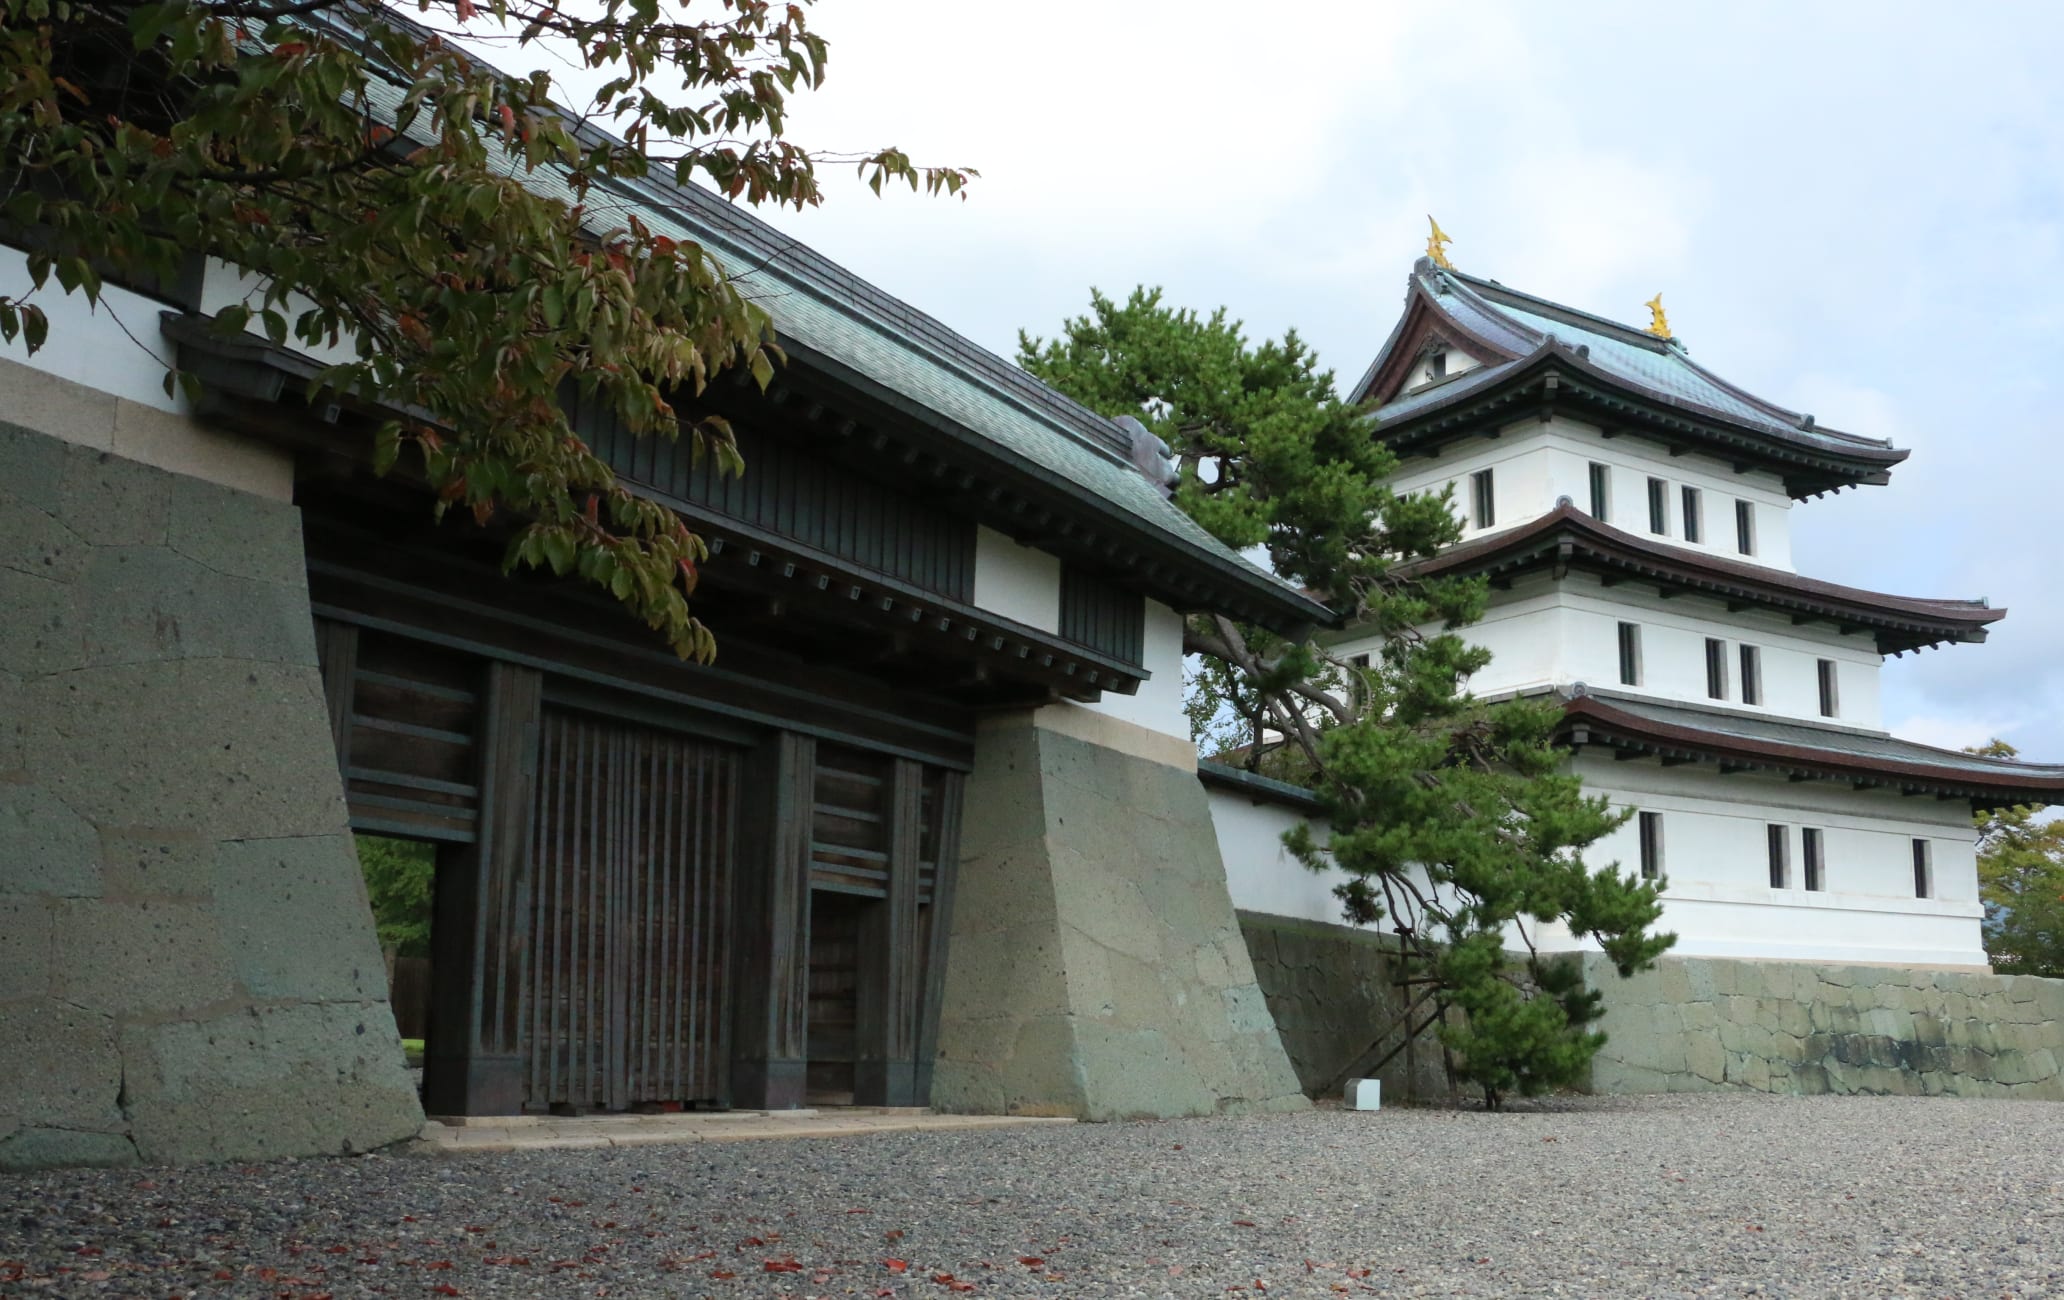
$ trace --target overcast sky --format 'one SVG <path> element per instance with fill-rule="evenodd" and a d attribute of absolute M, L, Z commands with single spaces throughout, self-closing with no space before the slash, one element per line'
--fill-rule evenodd
<path fill-rule="evenodd" d="M 794 110 L 790 135 L 815 147 L 902 146 L 921 162 L 969 164 L 984 172 L 969 201 L 884 199 L 831 175 L 824 209 L 773 218 L 836 260 L 1007 356 L 1020 326 L 1046 333 L 1086 304 L 1089 288 L 1160 284 L 1178 304 L 1229 307 L 1257 337 L 1295 325 L 1350 382 L 1394 323 L 1430 211 L 1453 238 L 1459 268 L 1633 323 L 1656 290 L 1696 359 L 1739 384 L 1837 428 L 1891 438 L 1914 453 L 1891 484 L 1806 503 L 1794 513 L 1797 563 L 1808 574 L 1906 595 L 1986 597 L 2014 611 L 1986 645 L 1950 647 L 1887 664 L 1886 721 L 1901 735 L 1954 746 L 2003 735 L 2030 757 L 2064 760 L 2064 611 L 2056 602 L 2064 492 L 2056 377 L 2064 334 L 2059 217 L 2064 214 L 2064 5 L 1367 3 L 1313 0 L 1294 6 L 1141 0 L 820 0 L 811 20 L 833 43 L 829 84 Z"/>

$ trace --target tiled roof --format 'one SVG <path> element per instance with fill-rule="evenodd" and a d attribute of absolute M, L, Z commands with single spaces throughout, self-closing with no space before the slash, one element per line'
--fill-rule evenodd
<path fill-rule="evenodd" d="M 2064 765 L 2034 764 L 1978 756 L 1902 740 L 1887 733 L 1638 698 L 1615 692 L 1591 692 L 1566 698 L 1563 735 L 1571 741 L 1720 762 L 1734 769 L 1766 770 L 1809 777 L 1848 778 L 1895 788 L 1968 797 L 1981 807 L 2064 801 Z"/>
<path fill-rule="evenodd" d="M 1454 378 L 1397 394 L 1372 412 L 1379 430 L 1407 424 L 1428 413 L 1453 406 L 1535 369 L 1545 360 L 1637 396 L 1663 410 L 1746 433 L 1760 441 L 1856 466 L 1859 471 L 1882 470 L 1906 458 L 1891 442 L 1819 427 L 1811 417 L 1753 396 L 1692 361 L 1680 341 L 1660 339 L 1648 332 L 1420 260 L 1408 283 L 1407 312 L 1424 309 L 1439 321 L 1443 331 L 1474 344 L 1486 363 Z M 1379 375 L 1397 360 L 1397 349 L 1411 343 L 1401 328 L 1394 332 L 1351 394 L 1358 400 L 1371 400 Z"/>
<path fill-rule="evenodd" d="M 1983 641 L 1986 625 L 2004 618 L 2007 612 L 1978 600 L 1897 596 L 1860 589 L 1654 540 L 1610 526 L 1567 503 L 1520 526 L 1460 543 L 1432 557 L 1398 566 L 1393 572 L 1401 576 L 1510 571 L 1559 559 L 1599 570 L 1630 573 L 1675 589 L 1701 590 L 1716 596 L 1875 629 L 1882 654 L 1910 650 L 1944 641 Z"/>
<path fill-rule="evenodd" d="M 1130 439 L 1121 427 L 1051 388 L 1012 364 L 765 223 L 746 209 L 699 188 L 650 178 L 613 184 L 619 203 L 599 186 L 586 196 L 586 206 L 615 225 L 631 210 L 655 232 L 701 245 L 771 313 L 778 342 L 795 357 L 825 360 L 880 385 L 935 422 L 980 443 L 990 454 L 1046 481 L 1057 481 L 1077 496 L 1185 550 L 1208 569 L 1291 620 L 1330 620 L 1329 610 L 1216 539 L 1164 497 L 1128 459 Z M 526 187 L 573 204 L 581 201 L 558 171 L 542 168 L 520 176 Z M 379 86 L 374 108 L 391 113 L 400 100 L 397 89 Z M 512 175 L 514 166 L 491 153 Z"/>

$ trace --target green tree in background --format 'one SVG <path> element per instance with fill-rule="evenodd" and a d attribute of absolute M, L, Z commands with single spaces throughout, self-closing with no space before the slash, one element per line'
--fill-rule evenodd
<path fill-rule="evenodd" d="M 1978 869 L 1981 897 L 1985 907 L 1984 936 L 1991 963 L 1999 972 L 2064 978 L 2064 821 L 2044 817 L 2040 806 L 2019 806 L 1979 812 L 1974 819 L 1979 834 Z M 1991 757 L 2013 758 L 2016 748 L 1998 739 L 1967 751 Z"/>
<path fill-rule="evenodd" d="M 430 844 L 371 835 L 357 835 L 355 842 L 381 946 L 403 957 L 429 957 L 435 873 L 435 850 Z"/>
<path fill-rule="evenodd" d="M 1067 321 L 1052 341 L 1020 333 L 1019 364 L 1102 414 L 1136 416 L 1169 445 L 1181 469 L 1176 504 L 1230 547 L 1263 547 L 1276 574 L 1305 587 L 1382 643 L 1366 667 L 1347 663 L 1310 638 L 1293 642 L 1217 614 L 1190 619 L 1185 648 L 1202 659 L 1189 697 L 1193 730 L 1205 750 L 1239 748 L 1249 766 L 1307 785 L 1319 795 L 1330 834 L 1324 847 L 1302 826 L 1287 844 L 1308 867 L 1346 872 L 1339 894 L 1347 920 L 1366 925 L 1387 920 L 1403 941 L 1412 983 L 1461 1016 L 1445 1018 L 1440 1034 L 1489 1105 L 1575 1083 L 1605 1038 L 1594 1030 L 1601 996 L 1583 987 L 1574 964 L 1540 959 L 1532 939 L 1540 924 L 1559 923 L 1598 940 L 1623 975 L 1650 965 L 1675 939 L 1655 932 L 1660 884 L 1587 864 L 1582 852 L 1628 816 L 1585 794 L 1552 740 L 1560 709 L 1543 700 L 1478 701 L 1461 685 L 1490 659 L 1454 631 L 1481 616 L 1489 591 L 1484 580 L 1400 578 L 1394 567 L 1458 541 L 1460 528 L 1447 495 L 1398 496 L 1386 486 L 1396 460 L 1374 440 L 1366 414 L 1339 401 L 1331 376 L 1296 335 L 1252 345 L 1222 309 L 1207 317 L 1163 305 L 1159 291 L 1136 290 L 1123 305 L 1093 292 L 1090 314 Z"/>
<path fill-rule="evenodd" d="M 769 317 L 705 250 L 627 216 L 631 186 L 649 175 L 704 183 L 732 199 L 803 207 L 819 202 L 818 163 L 850 162 L 877 191 L 885 181 L 956 192 L 971 172 L 917 168 L 897 149 L 853 155 L 812 154 L 784 137 L 788 95 L 821 84 L 828 47 L 806 24 L 806 0 L 603 0 L 563 7 L 555 0 L 421 0 L 408 14 L 361 0 L 0 0 L 0 232 L 27 252 L 31 291 L 0 295 L 0 338 L 44 346 L 50 284 L 111 310 L 102 283 L 173 286 L 204 256 L 245 270 L 247 292 L 215 313 L 227 335 L 258 326 L 272 341 L 338 357 L 309 387 L 416 413 L 373 434 L 374 463 L 384 469 L 405 453 L 436 494 L 436 509 L 515 521 L 505 563 L 544 566 L 602 585 L 685 655 L 710 659 L 715 640 L 688 608 L 704 546 L 667 507 L 628 493 L 568 425 L 560 397 L 570 387 L 638 433 L 690 437 L 695 453 L 741 468 L 729 427 L 695 412 L 693 401 L 716 371 L 745 366 L 764 386 L 777 356 Z M 553 65 L 596 81 L 577 118 L 554 102 Z M 469 44 L 536 61 L 531 71 L 507 76 L 467 54 Z"/>

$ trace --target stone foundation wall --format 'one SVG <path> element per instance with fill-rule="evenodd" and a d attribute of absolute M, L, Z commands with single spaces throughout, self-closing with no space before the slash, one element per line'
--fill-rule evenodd
<path fill-rule="evenodd" d="M 1604 1093 L 1714 1090 L 1735 1087 L 1785 1094 L 1849 1093 L 1979 1096 L 2064 1100 L 2064 981 L 2030 977 L 1883 967 L 1665 957 L 1656 969 L 1622 981 L 1601 955 L 1585 956 L 1586 979 L 1605 996 L 1607 1045 L 1593 1062 L 1591 1090 Z"/>
<path fill-rule="evenodd" d="M 0 1170 L 66 1164 L 170 1163 L 360 1150 L 410 1136 L 422 1123 L 386 1000 L 383 965 L 350 838 L 316 665 L 297 515 L 292 506 L 0 422 L 0 1045 Z M 113 422 L 127 404 L 66 382 L 39 378 L 35 403 L 59 420 Z"/>
<path fill-rule="evenodd" d="M 967 787 L 961 858 L 931 1100 L 942 1111 L 1065 1115 L 1097 1120 L 1307 1107 L 1281 1046 L 1235 918 L 1205 798 L 1194 769 L 1059 731 L 1023 714 L 984 721 Z M 1106 720 L 1098 725 L 1154 736 L 1130 724 Z M 1173 742 L 1160 748 L 1186 755 L 1187 747 Z"/>
<path fill-rule="evenodd" d="M 1307 1096 L 1333 1095 L 1335 1080 L 1380 1041 L 1378 1056 L 1401 1044 L 1405 998 L 1395 982 L 1394 941 L 1387 936 L 1346 926 L 1241 910 L 1238 916 L 1256 976 L 1288 1056 Z M 1433 1100 L 1448 1095 L 1442 1047 L 1430 1027 L 1372 1075 L 1382 1080 L 1385 1100 Z"/>

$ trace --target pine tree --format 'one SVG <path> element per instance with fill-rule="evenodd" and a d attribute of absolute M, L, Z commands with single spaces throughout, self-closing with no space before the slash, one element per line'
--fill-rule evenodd
<path fill-rule="evenodd" d="M 1593 1029 L 1601 1004 L 1571 963 L 1541 958 L 1532 935 L 1545 922 L 1596 938 L 1623 975 L 1651 965 L 1675 938 L 1653 933 L 1661 884 L 1586 863 L 1583 852 L 1628 816 L 1583 792 L 1552 737 L 1560 709 L 1549 700 L 1476 700 L 1463 686 L 1490 658 L 1456 631 L 1483 615 L 1489 591 L 1483 579 L 1399 577 L 1396 565 L 1435 553 L 1461 536 L 1450 494 L 1397 495 L 1387 486 L 1396 458 L 1375 440 L 1367 414 L 1340 401 L 1331 376 L 1294 331 L 1255 346 L 1222 308 L 1207 317 L 1163 305 L 1159 290 L 1138 290 L 1122 305 L 1093 291 L 1090 315 L 1068 320 L 1052 341 L 1020 333 L 1019 364 L 1104 415 L 1137 417 L 1169 445 L 1181 469 L 1175 502 L 1225 544 L 1265 550 L 1273 570 L 1384 639 L 1367 667 L 1344 661 L 1311 637 L 1294 642 L 1218 614 L 1191 618 L 1185 648 L 1198 658 L 1189 701 L 1193 732 L 1206 750 L 1236 749 L 1250 767 L 1305 784 L 1321 798 L 1325 841 L 1301 826 L 1286 843 L 1311 869 L 1340 868 L 1343 915 L 1360 925 L 1387 921 L 1402 941 L 1408 982 L 1450 1010 L 1439 1031 L 1462 1075 L 1495 1107 L 1509 1094 L 1533 1095 L 1577 1082 L 1605 1038 Z"/>
<path fill-rule="evenodd" d="M 2044 817 L 2040 806 L 2018 806 L 1980 811 L 1973 820 L 1979 833 L 1978 868 L 1981 896 L 1985 908 L 1984 935 L 1988 954 L 1996 971 L 2064 978 L 2064 821 Z M 1992 757 L 2014 758 L 2015 747 L 1996 739 L 1985 746 L 1968 751 Z"/>

